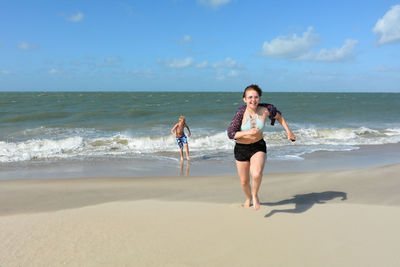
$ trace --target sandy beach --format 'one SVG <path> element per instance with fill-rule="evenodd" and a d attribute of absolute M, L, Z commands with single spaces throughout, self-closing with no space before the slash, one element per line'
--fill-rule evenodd
<path fill-rule="evenodd" d="M 106 1 L 72 1 L 1 1 L 0 70 L 0 267 L 368 267 L 400 267 L 400 52 L 400 1 L 370 1 L 360 6 L 361 1 L 240 1 L 232 0 Z M 254 175 L 254 185 L 251 176 L 249 192 L 247 171 Z"/>
<path fill-rule="evenodd" d="M 400 165 L 383 166 L 342 171 L 265 174 L 260 195 L 262 206 L 259 211 L 240 207 L 243 197 L 237 176 L 209 176 L 130 178 L 28 180 L 0 180 L 0 266 L 328 266 L 400 266 L 400 237 L 397 233 L 400 222 L 400 181 L 398 177 Z"/>

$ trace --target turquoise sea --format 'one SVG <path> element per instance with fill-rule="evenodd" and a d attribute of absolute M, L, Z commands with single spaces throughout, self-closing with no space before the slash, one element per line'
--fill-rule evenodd
<path fill-rule="evenodd" d="M 212 160 L 232 160 L 234 142 L 227 137 L 226 130 L 235 112 L 242 103 L 242 93 L 237 92 L 1 92 L 0 99 L 0 166 L 10 164 L 36 162 L 62 162 L 72 160 L 88 161 L 102 159 L 147 159 L 176 162 L 178 150 L 176 142 L 170 131 L 180 115 L 185 115 L 192 134 L 188 141 L 193 161 Z M 305 155 L 317 151 L 346 151 L 357 150 L 360 146 L 394 144 L 400 142 L 400 93 L 271 93 L 265 92 L 260 101 L 274 104 L 282 113 L 297 138 L 295 143 L 287 141 L 284 129 L 278 123 L 274 126 L 267 125 L 263 132 L 268 146 L 268 160 L 273 161 L 289 160 L 302 160 Z"/>

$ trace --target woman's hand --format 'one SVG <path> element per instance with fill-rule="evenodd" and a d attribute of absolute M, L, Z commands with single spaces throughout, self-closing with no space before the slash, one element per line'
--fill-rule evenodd
<path fill-rule="evenodd" d="M 257 135 L 259 133 L 259 129 L 257 128 L 251 128 L 251 129 L 247 131 L 249 131 L 248 135 Z"/>

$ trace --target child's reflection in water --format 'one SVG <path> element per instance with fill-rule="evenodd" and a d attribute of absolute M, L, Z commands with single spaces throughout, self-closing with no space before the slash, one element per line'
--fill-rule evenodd
<path fill-rule="evenodd" d="M 185 173 L 184 170 L 184 161 L 181 161 L 180 164 L 181 164 L 180 167 L 180 176 L 187 176 L 189 175 L 190 163 L 188 160 L 186 163 Z"/>

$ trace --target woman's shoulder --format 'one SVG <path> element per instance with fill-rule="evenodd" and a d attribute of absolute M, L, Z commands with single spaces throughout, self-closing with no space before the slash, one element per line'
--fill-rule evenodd
<path fill-rule="evenodd" d="M 276 107 L 272 104 L 266 103 L 259 103 L 259 107 L 263 107 L 269 109 L 273 107 Z"/>
<path fill-rule="evenodd" d="M 281 113 L 273 104 L 265 103 L 260 103 L 259 106 L 266 108 L 268 113 L 269 113 L 274 116 L 275 116 L 276 113 L 281 114 Z"/>
<path fill-rule="evenodd" d="M 258 113 L 263 114 L 267 114 L 268 116 L 269 112 L 269 111 L 267 107 L 265 106 L 259 106 L 258 109 Z"/>

